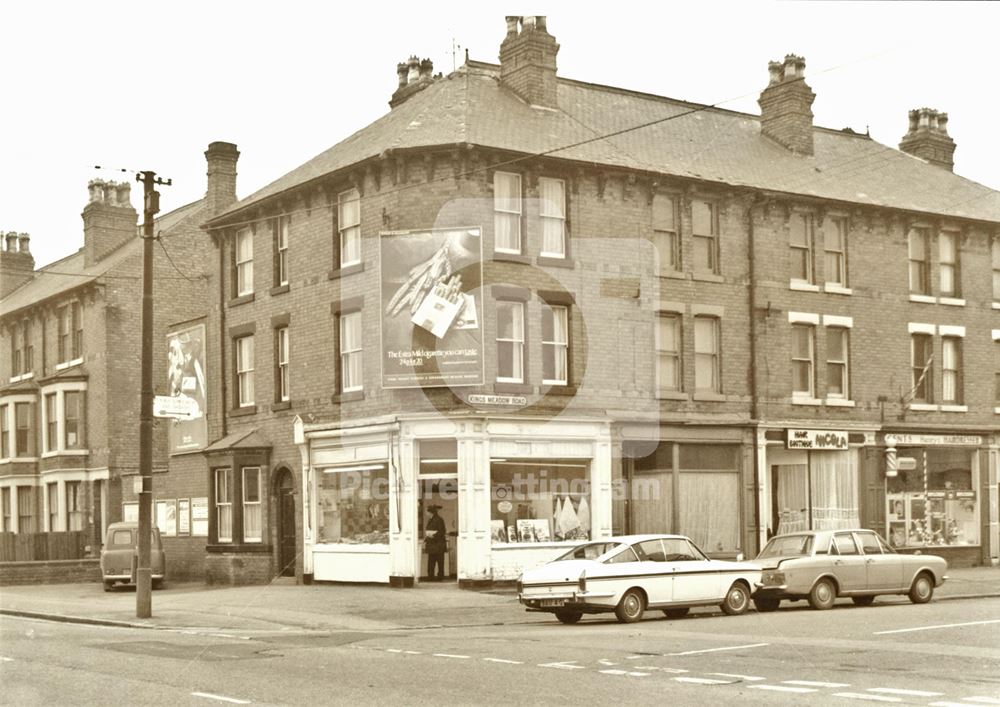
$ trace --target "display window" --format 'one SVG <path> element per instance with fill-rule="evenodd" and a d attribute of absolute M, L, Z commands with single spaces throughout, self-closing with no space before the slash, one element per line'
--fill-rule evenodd
<path fill-rule="evenodd" d="M 769 451 L 772 489 L 772 527 L 777 535 L 812 529 L 819 530 L 834 530 L 860 527 L 858 479 L 858 456 L 855 449 L 844 451 L 799 451 L 795 450 Z"/>
<path fill-rule="evenodd" d="M 383 463 L 375 465 L 324 469 L 318 479 L 317 499 L 319 506 L 319 519 L 318 538 L 321 543 L 359 544 L 389 544 L 389 490 L 388 469 Z"/>
<path fill-rule="evenodd" d="M 493 544 L 519 543 L 524 544 L 588 540 L 591 536 L 591 513 L 592 503 L 588 464 L 575 464 L 555 461 L 509 462 L 494 461 L 491 465 L 491 537 Z"/>
<path fill-rule="evenodd" d="M 910 471 L 899 471 L 896 477 L 887 478 L 886 501 L 887 534 L 891 546 L 899 548 L 906 547 L 978 545 L 980 541 L 978 486 L 978 456 L 975 450 L 956 448 L 903 448 L 899 450 L 899 457 L 913 457 L 916 468 Z"/>

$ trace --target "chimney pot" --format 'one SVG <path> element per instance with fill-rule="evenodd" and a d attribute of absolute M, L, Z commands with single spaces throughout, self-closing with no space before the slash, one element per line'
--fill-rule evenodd
<path fill-rule="evenodd" d="M 407 82 L 408 65 L 405 63 L 398 63 L 397 66 L 398 88 L 402 88 L 406 86 L 408 81 Z"/>
<path fill-rule="evenodd" d="M 408 61 L 408 73 L 407 80 L 408 84 L 417 81 L 419 78 L 419 59 L 415 56 L 411 56 Z"/>
<path fill-rule="evenodd" d="M 18 251 L 22 253 L 30 253 L 29 245 L 30 237 L 28 233 L 21 233 L 18 238 L 19 244 Z"/>
<path fill-rule="evenodd" d="M 948 114 L 944 112 L 940 112 L 938 115 L 938 129 L 941 134 L 947 135 Z"/>
<path fill-rule="evenodd" d="M 768 65 L 769 75 L 769 85 L 780 83 L 783 73 L 783 66 L 780 62 L 774 61 L 770 61 Z"/>
<path fill-rule="evenodd" d="M 899 145 L 899 150 L 925 160 L 931 164 L 953 171 L 954 161 L 955 142 L 948 134 L 947 129 L 948 117 L 947 113 L 924 107 L 909 111 L 909 128 Z"/>
<path fill-rule="evenodd" d="M 205 207 L 208 218 L 217 215 L 230 205 L 236 201 L 236 193 L 237 165 L 240 154 L 235 144 L 222 141 L 211 142 L 204 154 L 207 162 L 207 186 L 205 198 Z"/>
<path fill-rule="evenodd" d="M 428 79 L 432 78 L 433 70 L 433 63 L 431 59 L 425 58 L 419 63 L 419 69 L 420 79 Z"/>
<path fill-rule="evenodd" d="M 6 245 L 6 251 L 11 253 L 16 252 L 17 234 L 16 232 L 11 231 L 6 233 L 5 237 Z"/>
<path fill-rule="evenodd" d="M 505 18 L 507 29 L 506 28 L 507 37 L 516 36 L 518 33 L 518 24 L 521 20 L 521 16 L 506 16 Z"/>

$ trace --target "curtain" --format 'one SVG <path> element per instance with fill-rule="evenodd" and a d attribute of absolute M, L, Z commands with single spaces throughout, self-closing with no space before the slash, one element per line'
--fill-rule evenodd
<path fill-rule="evenodd" d="M 630 492 L 634 525 L 633 532 L 638 534 L 647 533 L 672 533 L 672 486 L 671 473 L 666 471 L 637 474 L 633 477 Z"/>
<path fill-rule="evenodd" d="M 828 529 L 855 528 L 860 526 L 858 503 L 857 454 L 854 450 L 847 452 L 810 452 L 813 529 Z"/>
<path fill-rule="evenodd" d="M 703 472 L 681 472 L 679 490 L 680 495 L 679 518 L 679 531 L 691 538 L 704 552 L 735 551 L 739 546 L 739 475 L 735 473 Z"/>
<path fill-rule="evenodd" d="M 777 534 L 802 531 L 808 529 L 808 517 L 806 513 L 807 504 L 808 474 L 808 464 L 791 464 L 789 465 L 778 465 L 774 467 L 777 479 L 777 496 L 776 503 L 779 515 Z"/>
<path fill-rule="evenodd" d="M 541 178 L 539 182 L 540 202 L 540 214 L 542 218 L 543 232 L 542 253 L 561 256 L 565 255 L 564 234 L 565 213 L 564 190 L 564 184 L 561 180 Z"/>

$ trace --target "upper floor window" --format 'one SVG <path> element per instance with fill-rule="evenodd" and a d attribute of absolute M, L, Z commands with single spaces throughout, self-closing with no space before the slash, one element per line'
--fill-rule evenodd
<path fill-rule="evenodd" d="M 243 539 L 247 542 L 260 542 L 262 538 L 261 484 L 261 467 L 243 467 L 242 488 L 243 506 L 242 510 L 243 528 Z"/>
<path fill-rule="evenodd" d="M 522 253 L 521 235 L 522 195 L 521 175 L 512 173 L 494 172 L 494 205 L 495 251 L 506 253 Z"/>
<path fill-rule="evenodd" d="M 73 361 L 82 358 L 83 352 L 83 323 L 81 306 L 79 302 L 75 301 L 70 304 L 70 315 L 72 330 L 71 353 Z"/>
<path fill-rule="evenodd" d="M 941 231 L 938 238 L 939 252 L 939 295 L 956 297 L 960 294 L 959 283 L 959 233 L 952 231 Z"/>
<path fill-rule="evenodd" d="M 279 402 L 289 401 L 290 397 L 289 362 L 289 330 L 287 326 L 275 329 L 276 372 L 275 379 L 275 399 Z"/>
<path fill-rule="evenodd" d="M 43 447 L 46 452 L 58 451 L 58 397 L 56 392 L 46 394 L 44 398 L 45 424 L 45 437 Z"/>
<path fill-rule="evenodd" d="M 254 356 L 253 335 L 236 338 L 234 343 L 235 353 L 235 369 L 237 381 L 236 391 L 237 395 L 237 407 L 246 407 L 254 405 Z"/>
<path fill-rule="evenodd" d="M 11 351 L 11 377 L 26 376 L 33 372 L 33 351 L 31 323 L 28 318 L 18 323 L 12 324 L 11 331 L 10 345 Z"/>
<path fill-rule="evenodd" d="M 814 283 L 813 264 L 813 224 L 811 214 L 793 213 L 791 217 L 790 227 L 791 267 L 791 278 L 796 281 L 808 283 Z"/>
<path fill-rule="evenodd" d="M 362 313 L 358 311 L 341 313 L 340 318 L 340 357 L 341 389 L 344 393 L 363 390 L 363 351 L 362 328 Z"/>
<path fill-rule="evenodd" d="M 547 257 L 565 258 L 567 254 L 566 241 L 566 214 L 565 181 L 558 179 L 540 177 L 538 181 L 540 197 L 540 215 L 542 227 L 542 244 L 540 255 Z"/>
<path fill-rule="evenodd" d="M 716 317 L 696 316 L 694 320 L 695 370 L 695 391 L 721 393 L 720 338 L 720 323 Z"/>
<path fill-rule="evenodd" d="M 680 246 L 676 200 L 672 195 L 660 194 L 654 194 L 652 206 L 652 217 L 653 243 L 658 255 L 658 266 L 660 274 L 676 272 L 681 269 Z"/>
<path fill-rule="evenodd" d="M 693 267 L 695 271 L 718 273 L 719 269 L 718 254 L 719 250 L 718 237 L 718 218 L 715 204 L 697 199 L 692 201 L 692 217 Z"/>
<path fill-rule="evenodd" d="M 356 189 L 351 189 L 338 194 L 338 231 L 340 268 L 361 264 L 360 192 Z"/>
<path fill-rule="evenodd" d="M 815 328 L 810 325 L 797 324 L 792 326 L 792 395 L 801 395 L 811 398 L 815 397 Z"/>
<path fill-rule="evenodd" d="M 826 332 L 827 372 L 827 397 L 846 399 L 850 397 L 849 378 L 849 329 L 841 327 L 827 327 Z"/>
<path fill-rule="evenodd" d="M 993 347 L 995 351 L 994 360 L 995 361 L 994 368 L 994 404 L 1000 409 L 1000 340 L 996 340 Z"/>
<path fill-rule="evenodd" d="M 497 382 L 505 382 L 524 383 L 524 304 L 520 302 L 504 301 L 497 301 Z"/>
<path fill-rule="evenodd" d="M 10 373 L 11 377 L 19 376 L 23 373 L 22 362 L 21 335 L 21 329 L 19 325 L 14 325 L 11 330 L 10 342 L 11 356 L 11 369 Z"/>
<path fill-rule="evenodd" d="M 848 287 L 847 268 L 847 219 L 839 217 L 829 217 L 826 221 L 823 231 L 824 235 L 824 272 L 826 283 L 843 287 Z"/>
<path fill-rule="evenodd" d="M 994 237 L 991 246 L 992 270 L 992 282 L 993 300 L 1000 303 L 1000 237 Z"/>
<path fill-rule="evenodd" d="M 273 223 L 274 253 L 274 286 L 281 286 L 289 284 L 288 263 L 289 235 L 291 216 L 279 216 Z"/>
<path fill-rule="evenodd" d="M 66 363 L 72 359 L 71 336 L 71 318 L 69 305 L 66 305 L 59 308 L 57 315 L 57 357 L 59 363 Z"/>
<path fill-rule="evenodd" d="M 942 338 L 942 362 L 941 366 L 942 384 L 942 404 L 962 404 L 962 361 L 961 338 L 948 336 Z"/>
<path fill-rule="evenodd" d="M 912 384 L 911 397 L 913 401 L 921 403 L 929 403 L 933 401 L 932 369 L 933 353 L 933 338 L 930 334 L 916 333 L 911 335 L 911 356 Z"/>
<path fill-rule="evenodd" d="M 34 404 L 27 402 L 16 402 L 14 406 L 15 416 L 15 440 L 14 457 L 32 457 L 36 455 L 34 420 L 35 416 Z"/>
<path fill-rule="evenodd" d="M 253 229 L 248 227 L 239 230 L 236 235 L 235 248 L 235 274 L 236 296 L 241 296 L 253 293 Z"/>
<path fill-rule="evenodd" d="M 656 338 L 655 345 L 657 353 L 657 389 L 667 391 L 680 391 L 682 386 L 681 367 L 681 338 L 680 334 L 681 322 L 680 316 L 675 314 L 660 314 L 656 320 Z"/>
<path fill-rule="evenodd" d="M 0 531 L 5 532 L 13 532 L 12 520 L 11 491 L 11 487 L 3 487 L 0 491 L 0 506 L 2 506 L 2 527 L 0 527 Z"/>
<path fill-rule="evenodd" d="M 550 305 L 543 302 L 542 311 L 542 342 L 543 364 L 543 384 L 565 385 L 568 383 L 569 320 L 569 307 L 561 305 Z"/>
<path fill-rule="evenodd" d="M 909 229 L 908 238 L 909 284 L 910 294 L 930 295 L 929 229 L 920 227 L 914 227 Z"/>
<path fill-rule="evenodd" d="M 10 453 L 11 449 L 10 433 L 11 425 L 8 417 L 10 409 L 10 405 L 0 405 L 0 459 L 6 459 L 11 457 Z M 1000 375 L 998 375 L 998 382 L 1000 382 Z"/>
<path fill-rule="evenodd" d="M 84 393 L 80 391 L 68 390 L 63 392 L 63 434 L 62 438 L 64 448 L 72 450 L 85 448 L 85 422 Z"/>
<path fill-rule="evenodd" d="M 216 522 L 216 534 L 218 542 L 231 542 L 233 538 L 232 533 L 233 519 L 232 514 L 231 469 L 214 469 L 214 479 Z"/>

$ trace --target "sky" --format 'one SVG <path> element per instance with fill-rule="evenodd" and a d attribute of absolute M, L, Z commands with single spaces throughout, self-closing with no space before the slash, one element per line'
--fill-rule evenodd
<path fill-rule="evenodd" d="M 1000 3 L 661 2 L 654 5 L 545 1 L 525 10 L 494 3 L 352 3 L 282 1 L 176 0 L 170 3 L 90 3 L 39 1 L 0 4 L 0 28 L 4 57 L 0 85 L 0 231 L 28 232 L 37 267 L 74 253 L 83 243 L 81 212 L 87 201 L 87 181 L 96 178 L 133 181 L 132 203 L 142 209 L 134 173 L 149 169 L 174 183 L 161 189 L 162 214 L 203 197 L 205 189 L 204 149 L 216 139 L 239 145 L 238 197 L 247 196 L 383 115 L 397 83 L 396 65 L 412 54 L 433 59 L 435 73 L 461 65 L 466 49 L 472 59 L 495 62 L 505 31 L 504 14 L 513 11 L 546 13 L 548 28 L 559 43 L 558 75 L 758 114 L 757 98 L 767 82 L 767 63 L 794 52 L 806 58 L 806 82 L 815 90 L 814 125 L 832 128 L 850 127 L 894 148 L 907 130 L 908 110 L 925 106 L 949 113 L 949 132 L 957 144 L 955 172 L 1000 190 L 1000 122 L 996 108 L 1000 58 L 995 49 Z"/>

